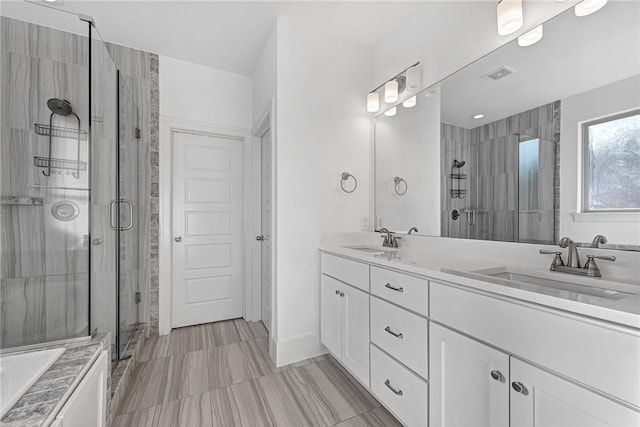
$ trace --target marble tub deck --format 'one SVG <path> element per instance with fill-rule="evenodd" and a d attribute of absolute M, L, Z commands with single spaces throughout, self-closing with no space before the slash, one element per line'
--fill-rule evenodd
<path fill-rule="evenodd" d="M 392 427 L 401 425 L 361 385 L 330 356 L 322 356 L 279 368 L 275 367 L 268 355 L 268 335 L 262 324 L 238 319 L 177 329 L 167 336 L 149 338 L 141 354 L 130 384 L 114 420 L 114 427 L 169 426 L 173 427 L 220 426 L 369 426 Z"/>
<path fill-rule="evenodd" d="M 75 387 L 80 378 L 103 349 L 110 347 L 110 334 L 100 334 L 91 338 L 55 343 L 48 343 L 31 347 L 27 350 L 2 354 L 6 355 L 57 348 L 65 348 L 66 350 L 4 416 L 0 421 L 0 427 L 37 427 L 42 425 L 47 421 L 48 417 L 54 414 L 66 400 Z"/>

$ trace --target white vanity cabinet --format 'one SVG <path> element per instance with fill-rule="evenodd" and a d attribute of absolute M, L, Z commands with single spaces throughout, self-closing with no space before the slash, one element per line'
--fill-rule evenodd
<path fill-rule="evenodd" d="M 365 385 L 369 387 L 369 294 L 323 273 L 321 279 L 321 341 L 331 352 L 337 358 Z M 367 279 L 368 277 L 368 266 L 361 264 L 367 268 Z"/>
<path fill-rule="evenodd" d="M 509 427 L 509 355 L 464 336 L 432 322 L 430 326 L 430 425 L 446 427 L 452 426 L 481 427 L 487 426 L 498 427 Z"/>
<path fill-rule="evenodd" d="M 321 327 L 322 342 L 347 368 L 369 387 L 370 391 L 405 425 L 419 427 L 470 426 L 515 427 L 520 426 L 567 427 L 590 426 L 640 426 L 640 330 L 530 302 L 526 299 L 518 299 L 464 285 L 455 275 L 432 277 L 426 271 L 424 276 L 413 271 L 405 275 L 400 264 L 395 268 L 382 267 L 374 261 L 362 262 L 323 253 Z"/>
<path fill-rule="evenodd" d="M 109 351 L 104 350 L 98 357 L 89 370 L 68 399 L 51 424 L 52 427 L 106 427 L 106 404 L 107 382 L 109 355 Z"/>
<path fill-rule="evenodd" d="M 594 391 L 589 390 L 512 357 L 511 362 L 511 385 L 510 389 L 511 427 L 554 427 L 558 426 L 569 427 L 587 426 L 594 427 L 614 426 L 619 427 L 635 427 L 640 426 L 640 412 L 613 401 Z M 606 371 L 601 374 L 606 375 Z"/>

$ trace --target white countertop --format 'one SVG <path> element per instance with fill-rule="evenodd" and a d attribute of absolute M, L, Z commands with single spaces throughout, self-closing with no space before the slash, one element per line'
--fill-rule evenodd
<path fill-rule="evenodd" d="M 368 244 L 358 245 L 352 243 L 344 246 L 333 243 L 322 243 L 318 246 L 321 251 L 351 258 L 373 265 L 377 265 L 427 277 L 439 281 L 453 283 L 475 289 L 519 300 L 615 323 L 640 330 L 640 282 L 607 278 L 588 278 L 560 273 L 552 273 L 561 281 L 569 276 L 571 281 L 606 289 L 612 289 L 631 293 L 635 295 L 619 299 L 612 299 L 558 290 L 547 287 L 534 290 L 535 286 L 521 285 L 509 280 L 480 275 L 475 271 L 508 266 L 517 269 L 546 274 L 549 270 L 542 270 L 538 268 L 510 263 L 500 263 L 494 260 L 454 256 L 440 252 L 421 248 L 397 249 L 379 248 L 389 252 L 385 255 L 356 250 L 348 246 L 373 246 Z"/>

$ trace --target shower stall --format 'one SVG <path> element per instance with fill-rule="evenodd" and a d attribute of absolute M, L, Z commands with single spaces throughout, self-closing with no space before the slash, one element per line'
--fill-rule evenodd
<path fill-rule="evenodd" d="M 143 221 L 139 211 L 146 202 L 142 191 L 145 147 L 141 140 L 139 110 L 129 85 L 114 62 L 110 45 L 104 42 L 90 18 L 23 2 L 18 6 L 44 19 L 49 16 L 57 29 L 6 16 L 0 17 L 1 43 L 0 83 L 1 87 L 0 146 L 0 261 L 0 349 L 92 335 L 97 332 L 111 332 L 113 362 L 121 357 L 140 319 L 139 305 L 141 285 L 145 280 L 141 259 Z"/>

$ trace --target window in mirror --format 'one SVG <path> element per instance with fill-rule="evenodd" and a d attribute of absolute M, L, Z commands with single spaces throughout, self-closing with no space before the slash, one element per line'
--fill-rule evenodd
<path fill-rule="evenodd" d="M 640 211 L 640 109 L 628 112 L 619 114 L 588 122 L 582 124 L 582 130 L 584 161 L 583 184 L 583 212 L 629 211 Z"/>

